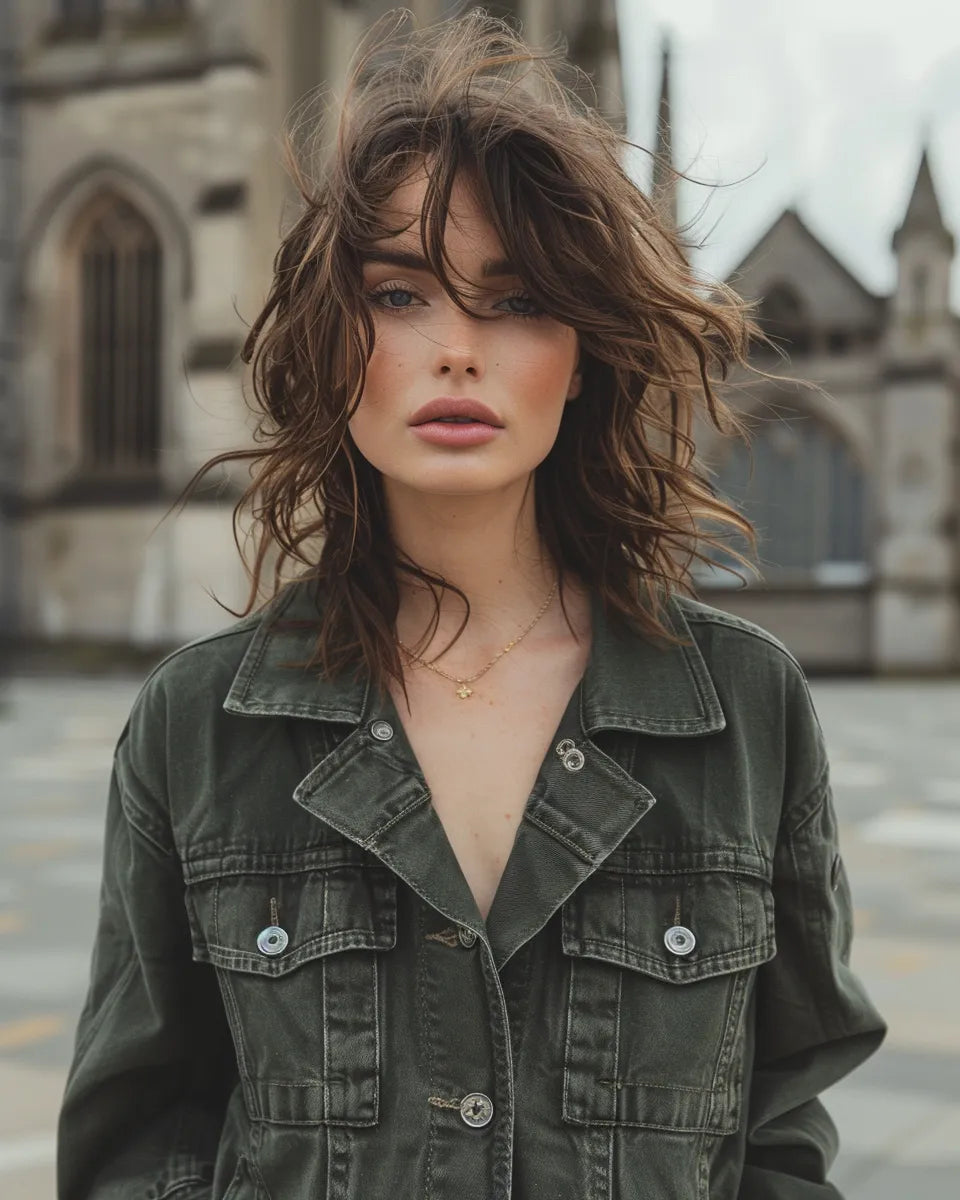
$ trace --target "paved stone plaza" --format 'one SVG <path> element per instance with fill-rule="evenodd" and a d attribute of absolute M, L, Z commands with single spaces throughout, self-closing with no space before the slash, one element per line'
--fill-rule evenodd
<path fill-rule="evenodd" d="M 829 746 L 842 841 L 856 905 L 854 963 L 891 1026 L 885 1047 L 859 1071 L 826 1095 L 841 1131 L 842 1151 L 832 1176 L 848 1200 L 949 1200 L 960 1194 L 960 799 L 960 683 L 813 679 L 811 686 Z M 6 1200 L 53 1200 L 54 1122 L 86 983 L 97 908 L 104 801 L 112 751 L 142 679 L 83 679 L 47 676 L 14 678 L 0 685 L 0 1055 L 0 1194 Z"/>

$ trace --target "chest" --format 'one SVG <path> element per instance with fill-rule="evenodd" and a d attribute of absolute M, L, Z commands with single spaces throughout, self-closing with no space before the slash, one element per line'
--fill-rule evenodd
<path fill-rule="evenodd" d="M 483 918 L 487 916 L 522 819 L 526 803 L 570 699 L 586 666 L 587 646 L 575 646 L 557 655 L 520 664 L 519 656 L 497 679 L 475 681 L 474 694 L 467 699 L 457 697 L 455 684 L 421 670 L 407 679 L 410 712 L 398 690 L 394 698 L 407 737 L 430 791 L 432 803 Z"/>

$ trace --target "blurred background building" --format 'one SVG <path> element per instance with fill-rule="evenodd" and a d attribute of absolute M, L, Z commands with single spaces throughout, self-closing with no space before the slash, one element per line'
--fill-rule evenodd
<path fill-rule="evenodd" d="M 923 147 L 905 211 L 890 244 L 898 266 L 892 294 L 874 295 L 813 233 L 794 207 L 781 213 L 726 279 L 745 298 L 759 303 L 758 323 L 789 360 L 758 341 L 751 355 L 757 367 L 814 381 L 821 387 L 757 383 L 740 371 L 731 378 L 735 393 L 726 397 L 751 429 L 750 449 L 739 439 L 723 439 L 704 421 L 696 437 L 699 455 L 714 472 L 714 487 L 749 516 L 758 529 L 760 582 L 744 572 L 750 586 L 718 568 L 698 568 L 694 573 L 701 599 L 753 620 L 781 636 L 807 669 L 839 672 L 956 672 L 960 664 L 960 318 L 949 309 L 955 238 L 943 220 L 927 147 Z M 670 46 L 663 46 L 656 164 L 651 182 L 661 213 L 676 223 L 676 180 L 660 160 L 671 161 Z M 714 555 L 739 568 L 731 555 Z"/>
<path fill-rule="evenodd" d="M 230 512 L 246 478 L 213 476 L 187 507 L 159 522 L 196 468 L 213 454 L 250 440 L 237 351 L 265 295 L 290 193 L 278 159 L 278 133 L 291 107 L 315 86 L 336 96 L 358 37 L 391 3 L 369 0 L 20 0 L 0 7 L 0 617 L 7 639 L 65 647 L 88 644 L 159 651 L 230 623 L 208 592 L 238 608 L 248 588 L 234 541 Z M 718 486 L 759 525 L 762 580 L 740 590 L 737 579 L 717 571 L 697 573 L 701 598 L 758 621 L 786 640 L 807 667 L 847 671 L 946 670 L 960 667 L 960 323 L 947 304 L 954 238 L 944 224 L 928 154 L 921 155 L 911 200 L 892 244 L 900 275 L 893 295 L 874 295 L 814 236 L 794 209 L 782 213 L 729 277 L 733 287 L 761 303 L 762 324 L 791 357 L 786 366 L 757 347 L 757 365 L 815 380 L 824 388 L 751 385 L 727 398 L 755 425 L 753 450 L 697 439 Z M 520 20 L 530 41 L 566 37 L 572 58 L 591 75 L 606 117 L 625 128 L 615 0 L 518 0 L 485 8 Z M 657 146 L 669 161 L 671 136 L 669 52 L 664 50 Z M 676 184 L 662 167 L 651 181 L 667 216 L 676 219 Z M 406 5 L 425 21 L 465 7 L 442 0 L 412 0 Z"/>

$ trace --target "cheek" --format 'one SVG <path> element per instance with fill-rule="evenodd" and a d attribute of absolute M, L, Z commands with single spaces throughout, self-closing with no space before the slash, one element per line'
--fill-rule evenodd
<path fill-rule="evenodd" d="M 405 376 L 408 358 L 395 337 L 378 329 L 373 350 L 366 367 L 364 385 L 359 405 L 351 423 L 352 427 L 356 421 L 358 427 L 362 427 L 367 416 L 382 412 L 385 406 L 397 398 L 398 388 Z"/>
<path fill-rule="evenodd" d="M 567 337 L 562 332 L 550 331 L 538 334 L 522 333 L 522 326 L 520 334 L 510 339 L 513 344 L 505 344 L 498 355 L 502 367 L 527 403 L 551 410 L 560 402 L 564 401 L 576 360 L 576 337 Z"/>

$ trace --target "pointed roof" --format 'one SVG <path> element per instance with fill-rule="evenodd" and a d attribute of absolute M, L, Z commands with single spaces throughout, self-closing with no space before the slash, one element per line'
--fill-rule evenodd
<path fill-rule="evenodd" d="M 941 236 L 953 254 L 954 237 L 944 224 L 930 165 L 928 145 L 924 144 L 917 176 L 903 221 L 892 237 L 893 251 L 898 252 L 904 237 L 917 233 L 930 232 Z"/>
<path fill-rule="evenodd" d="M 781 213 L 740 261 L 725 276 L 725 281 L 748 299 L 758 299 L 766 295 L 775 284 L 788 284 L 806 299 L 816 317 L 816 324 L 833 327 L 874 327 L 880 319 L 884 301 L 869 290 L 837 257 L 809 227 L 795 208 L 787 208 Z"/>
<path fill-rule="evenodd" d="M 661 83 L 656 132 L 656 157 L 653 164 L 652 193 L 658 209 L 675 229 L 678 219 L 676 179 L 669 168 L 673 166 L 672 141 L 672 125 L 670 105 L 670 64 L 671 52 L 668 34 L 664 34 L 661 45 Z"/>
<path fill-rule="evenodd" d="M 748 251 L 726 275 L 726 281 L 730 283 L 741 277 L 752 265 L 760 263 L 786 230 L 794 231 L 808 254 L 829 264 L 831 268 L 843 282 L 857 293 L 867 304 L 875 304 L 881 299 L 868 289 L 809 226 L 803 219 L 795 205 L 787 208 L 772 222 Z"/>

